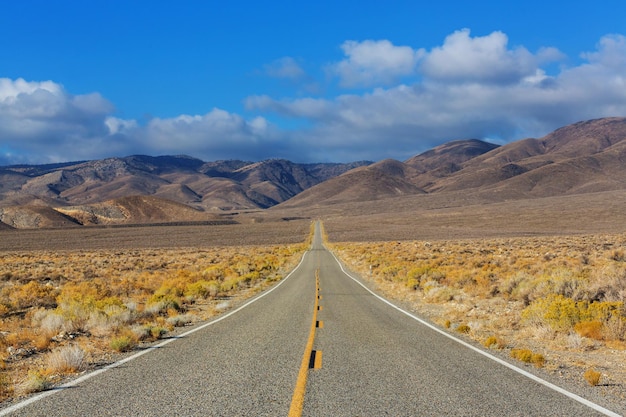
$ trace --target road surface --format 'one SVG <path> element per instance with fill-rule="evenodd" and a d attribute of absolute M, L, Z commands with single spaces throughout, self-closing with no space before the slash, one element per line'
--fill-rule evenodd
<path fill-rule="evenodd" d="M 319 416 L 585 416 L 617 414 L 559 392 L 475 351 L 382 301 L 342 271 L 339 263 L 322 245 L 318 223 L 313 244 L 293 273 L 279 284 L 239 309 L 129 361 L 93 376 L 88 376 L 69 386 L 45 393 L 10 409 L 0 410 L 0 415 L 34 416 L 286 416 L 290 415 Z"/>

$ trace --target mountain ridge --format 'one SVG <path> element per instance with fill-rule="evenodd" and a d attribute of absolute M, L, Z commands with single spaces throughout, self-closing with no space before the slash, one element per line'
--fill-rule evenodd
<path fill-rule="evenodd" d="M 450 141 L 403 161 L 390 159 L 374 162 L 299 164 L 281 158 L 255 162 L 235 160 L 206 162 L 186 155 L 160 156 L 133 155 L 126 157 L 42 165 L 17 165 L 0 167 L 0 220 L 14 227 L 65 227 L 79 225 L 149 222 L 151 217 L 158 222 L 211 220 L 231 211 L 255 211 L 268 209 L 272 212 L 297 209 L 304 212 L 312 207 L 337 206 L 344 203 L 376 201 L 407 196 L 445 194 L 443 201 L 452 201 L 458 193 L 471 193 L 478 201 L 491 202 L 626 189 L 626 117 L 613 117 L 578 122 L 558 129 L 541 138 L 525 138 L 501 146 L 475 139 Z M 133 200 L 135 207 L 124 220 L 112 214 Z"/>
<path fill-rule="evenodd" d="M 527 138 L 500 146 L 474 139 L 448 142 L 413 157 L 404 162 L 394 161 L 393 170 L 385 169 L 385 175 L 392 176 L 395 171 L 396 179 L 416 187 L 413 194 L 457 193 L 463 191 L 472 190 L 486 201 L 500 201 L 513 199 L 536 198 L 577 193 L 626 189 L 626 118 L 615 117 L 590 120 L 576 123 L 558 129 L 539 139 Z M 345 188 L 338 177 L 310 188 L 275 208 L 303 208 L 315 201 L 317 205 L 332 204 L 340 201 L 326 196 L 342 194 Z M 366 171 L 376 170 L 383 164 L 391 167 L 390 161 L 382 161 L 359 169 Z M 374 200 L 382 197 L 380 192 L 371 194 Z M 364 200 L 363 195 L 351 195 L 356 200 Z M 349 183 L 352 189 L 356 188 L 355 180 Z M 354 175 L 351 170 L 341 177 Z M 387 192 L 385 196 L 392 197 L 394 192 Z M 409 188 L 405 188 L 406 194 L 411 194 Z M 363 194 L 371 191 L 364 187 Z M 382 188 L 388 186 L 383 182 Z"/>

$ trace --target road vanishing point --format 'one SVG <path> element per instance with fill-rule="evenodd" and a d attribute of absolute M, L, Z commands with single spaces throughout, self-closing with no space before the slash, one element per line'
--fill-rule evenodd
<path fill-rule="evenodd" d="M 567 416 L 619 415 L 613 412 L 559 388 L 440 330 L 372 293 L 356 278 L 347 273 L 333 254 L 324 247 L 318 222 L 312 245 L 293 272 L 279 283 L 239 307 L 185 333 L 109 366 L 83 376 L 66 385 L 39 394 L 0 411 L 0 416 L 394 416 Z"/>

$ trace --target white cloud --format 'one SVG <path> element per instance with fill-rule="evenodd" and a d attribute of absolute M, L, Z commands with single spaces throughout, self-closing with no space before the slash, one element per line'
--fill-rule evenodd
<path fill-rule="evenodd" d="M 66 93 L 62 86 L 51 81 L 37 82 L 28 82 L 20 78 L 14 81 L 6 78 L 0 78 L 0 116 L 9 115 L 13 118 L 25 121 L 29 119 L 38 120 L 47 119 L 52 120 L 67 119 L 86 119 L 111 112 L 114 107 L 97 93 L 74 96 Z"/>
<path fill-rule="evenodd" d="M 278 140 L 279 134 L 276 128 L 263 117 L 257 117 L 247 120 L 236 114 L 217 109 L 203 115 L 181 115 L 170 118 L 153 118 L 143 125 L 135 121 L 112 116 L 113 106 L 98 94 L 72 95 L 66 92 L 62 86 L 51 81 L 32 82 L 0 78 L 0 164 L 29 163 L 41 163 L 100 158 L 140 153 L 153 154 L 189 154 L 207 160 L 233 158 L 261 159 L 273 156 L 293 156 L 289 144 Z"/>
<path fill-rule="evenodd" d="M 65 160 L 69 157 L 89 154 L 107 132 L 102 119 L 113 110 L 113 105 L 96 93 L 84 95 L 72 95 L 66 92 L 62 86 L 51 81 L 31 82 L 20 79 L 14 80 L 3 78 L 0 81 L 0 148 L 5 155 L 22 155 L 21 158 L 34 159 L 46 162 Z"/>
<path fill-rule="evenodd" d="M 104 119 L 104 123 L 108 129 L 110 134 L 112 135 L 125 133 L 129 133 L 138 128 L 139 126 L 136 120 L 126 120 L 111 116 Z"/>
<path fill-rule="evenodd" d="M 283 57 L 265 66 L 265 71 L 270 77 L 293 80 L 300 80 L 306 77 L 306 73 L 293 57 Z"/>
<path fill-rule="evenodd" d="M 473 39 L 466 30 L 453 33 L 428 53 L 409 47 L 397 47 L 386 41 L 372 41 L 344 43 L 347 59 L 334 67 L 342 82 L 352 85 L 375 85 L 368 93 L 319 98 L 308 96 L 278 99 L 265 95 L 252 96 L 245 99 L 246 108 L 260 114 L 250 118 L 216 108 L 205 114 L 152 119 L 144 123 L 113 116 L 113 105 L 98 94 L 72 95 L 52 81 L 35 82 L 0 78 L 0 163 L 64 161 L 136 154 L 187 154 L 206 160 L 237 158 L 253 160 L 282 157 L 298 161 L 346 161 L 359 159 L 406 158 L 449 140 L 469 138 L 490 138 L 508 141 L 530 136 L 539 137 L 558 127 L 581 120 L 609 116 L 626 116 L 626 36 L 608 35 L 599 40 L 596 50 L 582 53 L 583 63 L 549 72 L 541 65 L 563 58 L 555 48 L 542 48 L 534 54 L 522 47 L 509 48 L 507 36 L 499 32 Z M 398 77 L 416 74 L 413 84 L 385 85 Z M 288 120 L 289 130 L 274 123 L 281 118 Z M 278 117 L 270 119 L 267 113 L 276 113 Z"/>
<path fill-rule="evenodd" d="M 315 99 L 275 100 L 268 97 L 254 97 L 247 102 L 251 109 L 275 111 L 291 117 L 309 119 L 313 128 L 299 133 L 301 141 L 315 145 L 326 152 L 349 159 L 360 157 L 375 159 L 386 157 L 407 157 L 449 140 L 468 138 L 496 138 L 506 142 L 530 136 L 539 137 L 558 127 L 584 119 L 618 115 L 626 116 L 626 39 L 622 35 L 605 37 L 599 43 L 598 50 L 584 55 L 588 61 L 576 67 L 563 69 L 558 75 L 548 76 L 539 64 L 562 56 L 556 49 L 546 48 L 534 56 L 523 48 L 507 49 L 506 37 L 499 32 L 477 40 L 471 40 L 466 30 L 447 37 L 443 45 L 424 59 L 431 66 L 423 70 L 423 80 L 413 85 L 400 85 L 387 89 L 379 88 L 362 95 L 345 95 L 330 99 Z M 463 60 L 451 53 L 458 50 Z"/>
<path fill-rule="evenodd" d="M 601 39 L 597 47 L 598 51 L 584 53 L 580 55 L 591 63 L 591 64 L 598 65 L 624 73 L 626 68 L 626 36 L 617 34 L 605 36 Z"/>
<path fill-rule="evenodd" d="M 101 133 L 100 119 L 113 110 L 113 106 L 97 93 L 76 96 L 66 93 L 62 86 L 50 81 L 40 82 L 28 82 L 22 79 L 12 80 L 4 78 L 0 80 L 0 132 L 6 140 L 16 136 L 36 141 L 38 137 L 60 133 L 70 126 L 79 127 L 83 134 L 96 133 Z"/>
<path fill-rule="evenodd" d="M 134 137 L 140 142 L 143 149 L 150 149 L 151 153 L 164 154 L 173 154 L 188 153 L 194 156 L 209 160 L 231 158 L 240 158 L 257 159 L 259 154 L 268 157 L 273 153 L 268 153 L 275 145 L 274 141 L 276 133 L 274 128 L 265 118 L 257 117 L 249 121 L 238 115 L 219 109 L 215 109 L 204 115 L 182 115 L 172 118 L 157 118 L 150 120 Z"/>
<path fill-rule="evenodd" d="M 539 64 L 546 61 L 558 60 L 562 57 L 558 50 L 551 48 L 544 48 L 536 55 L 531 54 L 526 48 L 520 47 L 513 49 L 508 49 L 508 38 L 503 32 L 495 32 L 483 37 L 471 37 L 469 29 L 462 29 L 446 37 L 443 45 L 432 49 L 424 58 L 420 69 L 423 74 L 430 79 L 445 82 L 472 82 L 506 84 L 513 83 L 536 73 Z"/>
<path fill-rule="evenodd" d="M 0 78 L 0 101 L 8 101 L 15 100 L 19 94 L 32 94 L 38 90 L 43 90 L 58 95 L 62 94 L 62 87 L 52 81 L 34 82 L 28 82 L 21 78 L 14 80 L 6 78 Z"/>
<path fill-rule="evenodd" d="M 396 46 L 387 40 L 367 40 L 362 42 L 350 41 L 344 42 L 341 47 L 347 58 L 329 67 L 330 72 L 340 78 L 340 84 L 345 87 L 371 86 L 391 83 L 400 77 L 413 74 L 419 58 L 423 54 L 423 50 L 415 50 L 407 46 Z"/>

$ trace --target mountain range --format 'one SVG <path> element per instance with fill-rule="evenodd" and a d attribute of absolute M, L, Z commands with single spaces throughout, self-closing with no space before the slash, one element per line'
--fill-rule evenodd
<path fill-rule="evenodd" d="M 351 170 L 339 176 L 304 191 L 280 206 L 285 207 L 300 207 L 352 201 L 367 200 L 410 194 L 452 194 L 468 191 L 486 201 L 496 201 L 557 196 L 626 189 L 626 118 L 604 118 L 576 123 L 560 128 L 540 139 L 528 138 L 500 146 L 477 140 L 463 140 L 449 142 L 402 162 L 394 160 L 385 160 Z"/>
<path fill-rule="evenodd" d="M 563 127 L 541 138 L 527 138 L 500 146 L 475 139 L 451 141 L 404 161 L 389 159 L 373 163 L 366 161 L 338 164 L 301 164 L 277 159 L 258 162 L 232 161 L 205 162 L 188 156 L 134 156 L 48 165 L 17 165 L 0 167 L 0 230 L 11 228 L 62 227 L 103 224 L 122 224 L 203 221 L 222 221 L 234 212 L 251 211 L 308 210 L 312 208 L 337 207 L 342 203 L 370 202 L 405 196 L 446 196 L 436 201 L 452 201 L 471 196 L 472 201 L 495 202 L 581 194 L 605 191 L 626 190 L 626 118 L 615 117 L 584 121 Z"/>

